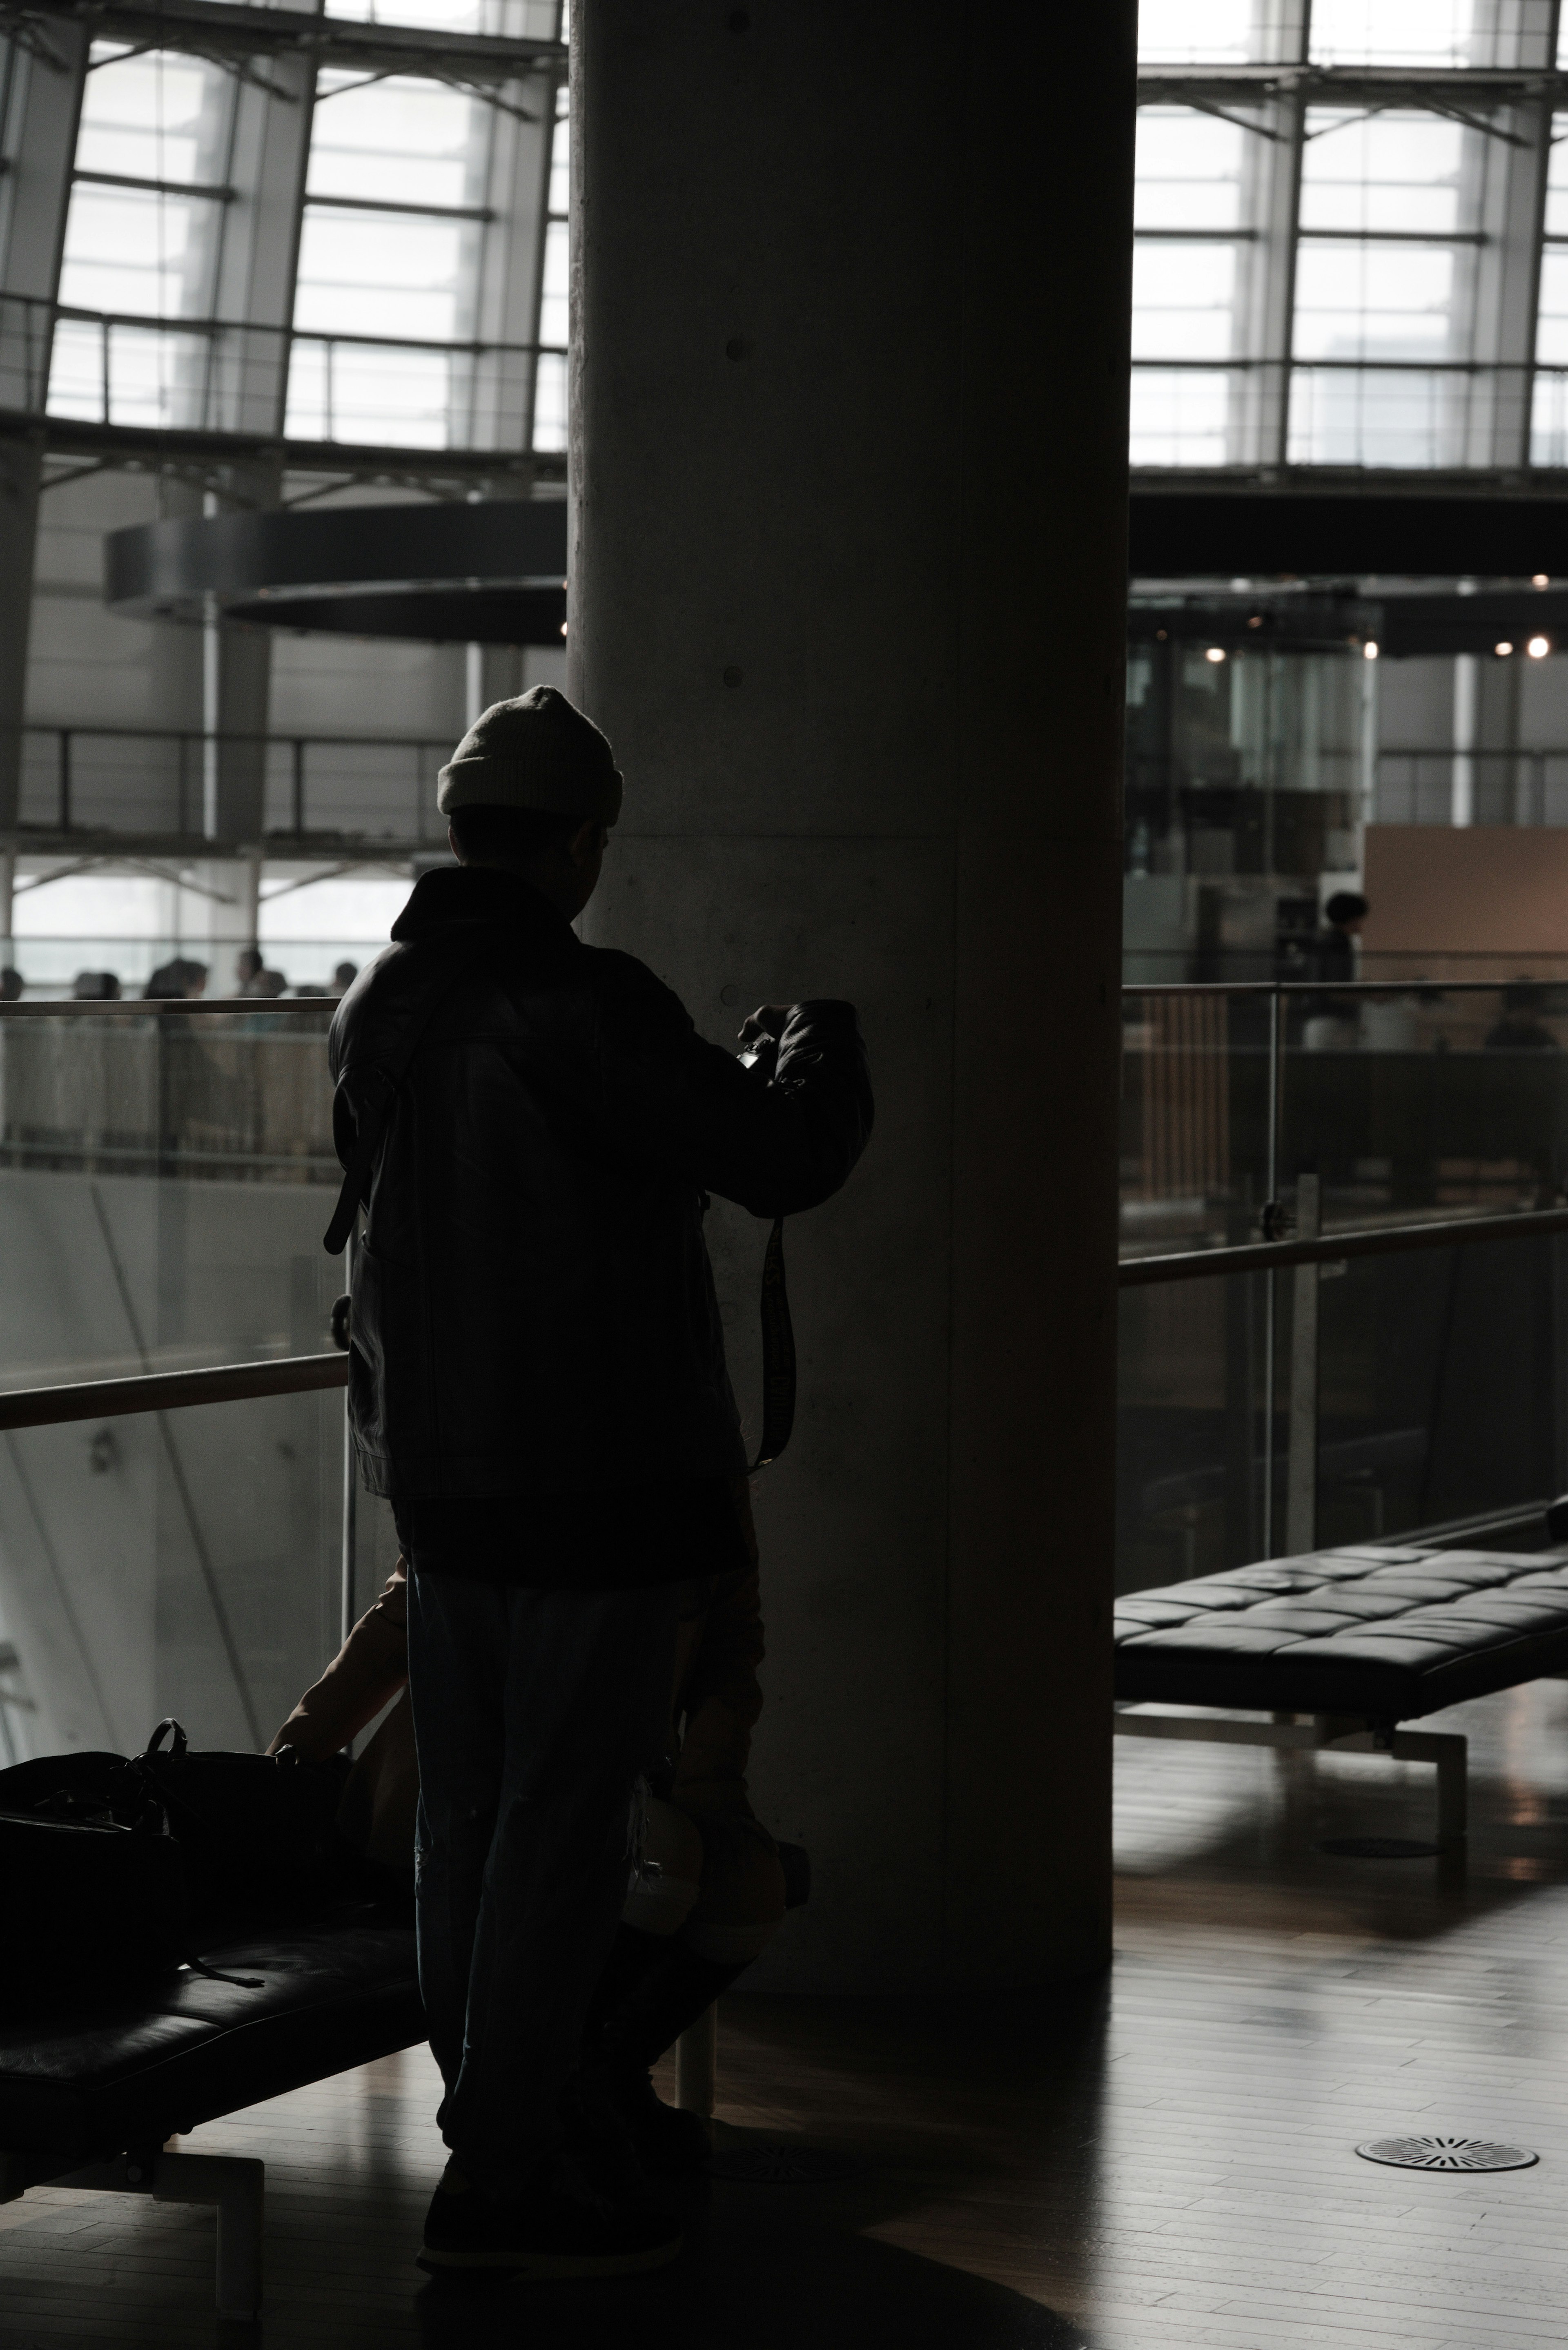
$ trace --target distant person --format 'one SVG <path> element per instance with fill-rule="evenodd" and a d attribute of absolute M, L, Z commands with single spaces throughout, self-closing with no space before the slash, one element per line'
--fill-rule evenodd
<path fill-rule="evenodd" d="M 758 1050 L 751 1065 L 701 1037 L 678 998 L 632 955 L 585 945 L 571 927 L 595 891 L 623 790 L 609 743 L 558 691 L 542 686 L 484 712 L 441 774 L 439 801 L 457 864 L 422 873 L 372 971 L 340 1003 L 330 1031 L 335 1142 L 348 1174 L 332 1232 L 368 1204 L 366 1239 L 354 1256 L 348 1409 L 366 1485 L 389 1499 L 408 1575 L 407 1668 L 420 1773 L 417 1897 L 420 1990 L 446 2094 L 439 2122 L 452 2158 L 425 2220 L 424 2265 L 603 2278 L 658 2268 L 680 2251 L 679 2224 L 632 2196 L 591 2192 L 563 2152 L 561 2112 L 627 1895 L 637 1782 L 663 1751 L 675 1673 L 682 1584 L 748 1572 L 752 1562 L 735 1493 L 746 1466 L 701 1220 L 710 1191 L 768 1217 L 826 1201 L 846 1180 L 868 1139 L 873 1106 L 854 1008 L 836 1000 L 762 1007 L 741 1032 Z"/>
<path fill-rule="evenodd" d="M 1501 1016 L 1483 1038 L 1483 1050 L 1560 1050 L 1560 1039 L 1539 1017 L 1547 1003 L 1546 991 L 1537 983 L 1526 981 L 1511 983 L 1502 990 Z"/>
<path fill-rule="evenodd" d="M 329 991 L 333 995 L 339 996 L 347 993 L 358 975 L 358 966 L 353 962 L 346 960 L 338 962 L 335 967 Z"/>
<path fill-rule="evenodd" d="M 144 1000 L 194 1000 L 203 994 L 209 972 L 207 965 L 192 959 L 175 958 L 153 971 L 144 991 Z"/>
<path fill-rule="evenodd" d="M 252 947 L 242 950 L 237 961 L 237 993 L 244 998 L 276 999 L 286 993 L 288 983 L 282 972 L 267 967 L 258 948 Z"/>
<path fill-rule="evenodd" d="M 1336 891 L 1324 904 L 1322 924 L 1311 944 L 1312 976 L 1331 984 L 1354 983 L 1357 975 L 1356 942 L 1370 910 L 1367 899 L 1357 891 Z"/>
<path fill-rule="evenodd" d="M 1322 925 L 1304 949 L 1303 975 L 1331 986 L 1353 983 L 1357 976 L 1356 941 L 1370 910 L 1367 899 L 1357 891 L 1336 891 L 1324 903 Z M 1358 1003 L 1355 997 L 1324 994 L 1305 999 L 1302 1045 L 1306 1051 L 1355 1050 L 1361 1042 Z"/>
<path fill-rule="evenodd" d="M 117 973 L 106 971 L 84 971 L 77 973 L 72 991 L 73 1001 L 119 1001 L 122 993 Z"/>
<path fill-rule="evenodd" d="M 6 965 L 0 968 L 0 1002 L 13 1002 L 22 999 L 25 993 L 26 983 L 22 974 L 13 966 Z"/>

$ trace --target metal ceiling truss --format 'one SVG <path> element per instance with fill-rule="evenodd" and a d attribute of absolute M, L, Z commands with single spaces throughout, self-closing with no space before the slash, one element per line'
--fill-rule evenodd
<path fill-rule="evenodd" d="M 446 452 L 266 439 L 257 436 L 96 424 L 75 420 L 0 411 L 0 437 L 42 436 L 47 461 L 60 468 L 45 473 L 46 490 L 100 471 L 141 472 L 182 480 L 222 495 L 228 505 L 243 504 L 229 476 L 233 466 L 276 459 L 286 475 L 312 484 L 281 501 L 286 504 L 306 504 L 355 484 L 417 489 L 432 497 L 459 500 L 491 486 L 515 497 L 540 483 L 566 482 L 566 452 L 459 450 Z"/>
<path fill-rule="evenodd" d="M 1568 108 L 1568 73 L 1541 69 L 1476 69 L 1341 67 L 1293 63 L 1206 67 L 1189 73 L 1140 74 L 1137 85 L 1138 106 L 1181 106 L 1210 113 L 1264 138 L 1277 135 L 1270 125 L 1235 109 L 1251 106 L 1265 110 L 1281 102 L 1299 100 L 1311 107 L 1334 107 L 1364 117 L 1397 109 L 1436 113 L 1485 135 L 1521 148 L 1531 142 L 1495 119 L 1502 112 L 1547 99 L 1555 108 Z"/>
<path fill-rule="evenodd" d="M 541 73 L 564 76 L 568 51 L 559 41 L 451 33 L 441 29 L 362 23 L 213 0 L 0 0 L 0 31 L 42 62 L 66 71 L 67 59 L 48 38 L 51 25 L 86 26 L 92 41 L 119 44 L 130 55 L 171 49 L 204 58 L 282 99 L 292 93 L 257 69 L 259 60 L 306 57 L 317 67 L 358 70 L 368 82 L 403 74 L 437 80 L 525 121 L 538 117 L 502 93 L 504 86 Z"/>

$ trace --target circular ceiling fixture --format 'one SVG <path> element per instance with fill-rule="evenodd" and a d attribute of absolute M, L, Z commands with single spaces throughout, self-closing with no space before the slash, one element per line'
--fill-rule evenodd
<path fill-rule="evenodd" d="M 564 498 L 348 505 L 183 518 L 115 531 L 106 536 L 106 602 L 125 615 L 200 620 L 215 608 L 226 618 L 264 626 L 359 636 L 559 647 L 566 614 L 567 507 Z"/>

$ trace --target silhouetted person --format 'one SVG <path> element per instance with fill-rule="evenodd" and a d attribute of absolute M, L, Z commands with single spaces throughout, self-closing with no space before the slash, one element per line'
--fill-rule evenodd
<path fill-rule="evenodd" d="M 339 996 L 346 993 L 358 975 L 358 966 L 351 961 L 345 960 L 339 962 L 335 967 L 328 993 Z"/>
<path fill-rule="evenodd" d="M 585 946 L 570 927 L 595 890 L 622 786 L 607 741 L 559 691 L 542 686 L 484 712 L 440 776 L 456 866 L 421 875 L 382 955 L 340 1003 L 331 1026 L 335 1140 L 348 1173 L 334 1233 L 350 1200 L 369 1207 L 353 1273 L 348 1411 L 367 1486 L 390 1498 L 409 1575 L 408 1669 L 420 1771 L 418 1907 L 421 1991 L 446 2092 L 439 2120 L 452 2158 L 426 2220 L 424 2263 L 601 2276 L 660 2266 L 679 2249 L 678 2223 L 636 2201 L 585 2198 L 559 2158 L 563 2103 L 627 1892 L 635 1786 L 667 1737 L 682 1582 L 744 1573 L 751 1562 L 733 1490 L 745 1462 L 701 1222 L 709 1191 L 769 1216 L 815 1205 L 845 1181 L 868 1137 L 872 1101 L 854 1010 L 833 1001 L 762 1008 L 742 1034 L 766 1046 L 752 1066 L 699 1037 L 679 1000 L 632 956 Z"/>
<path fill-rule="evenodd" d="M 241 951 L 236 962 L 237 993 L 244 998 L 275 999 L 283 995 L 287 988 L 286 977 L 281 972 L 267 967 L 258 948 L 251 947 Z"/>
<path fill-rule="evenodd" d="M 25 994 L 26 983 L 20 972 L 11 965 L 0 967 L 0 1002 L 11 1002 L 20 1000 Z"/>
<path fill-rule="evenodd" d="M 144 991 L 144 1000 L 193 1000 L 204 993 L 209 966 L 198 961 L 176 957 L 153 971 Z"/>
<path fill-rule="evenodd" d="M 1357 973 L 1355 942 L 1370 910 L 1367 899 L 1358 892 L 1340 891 L 1330 895 L 1323 909 L 1323 923 L 1308 949 L 1312 961 L 1311 976 L 1333 984 L 1354 983 Z"/>
<path fill-rule="evenodd" d="M 1484 1037 L 1483 1050 L 1558 1050 L 1559 1039 L 1539 1016 L 1545 1005 L 1545 991 L 1535 982 L 1517 982 L 1503 988 L 1501 1017 Z"/>
<path fill-rule="evenodd" d="M 75 1001 L 106 1001 L 119 1000 L 121 992 L 119 978 L 114 972 L 106 971 L 85 971 L 78 973 L 73 985 L 72 994 Z"/>

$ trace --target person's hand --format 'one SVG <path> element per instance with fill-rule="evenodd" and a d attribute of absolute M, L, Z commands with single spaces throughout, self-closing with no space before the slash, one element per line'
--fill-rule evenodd
<path fill-rule="evenodd" d="M 743 1045 L 754 1047 L 766 1039 L 775 1043 L 782 1038 L 792 1007 L 777 1005 L 763 1005 L 747 1018 L 739 1033 L 739 1040 Z"/>

